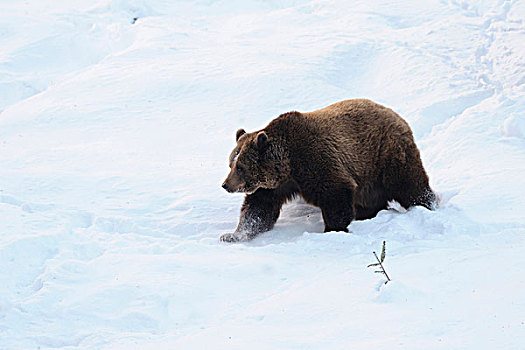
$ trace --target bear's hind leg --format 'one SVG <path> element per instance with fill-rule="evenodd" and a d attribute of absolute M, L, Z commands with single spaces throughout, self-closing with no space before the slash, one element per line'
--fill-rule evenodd
<path fill-rule="evenodd" d="M 421 190 L 420 191 L 417 196 L 413 199 L 414 205 L 418 205 L 423 206 L 430 210 L 432 210 L 436 209 L 437 204 L 438 200 L 436 195 L 428 185 L 427 187 Z"/>
<path fill-rule="evenodd" d="M 435 210 L 437 202 L 437 198 L 433 191 L 429 187 L 423 188 L 410 189 L 404 192 L 400 191 L 395 191 L 393 195 L 393 199 L 400 203 L 403 207 L 407 209 L 413 206 L 422 206 L 430 210 Z"/>
<path fill-rule="evenodd" d="M 437 198 L 429 185 L 429 180 L 421 161 L 417 150 L 414 145 L 412 150 L 406 152 L 406 160 L 404 164 L 400 162 L 393 162 L 389 168 L 389 172 L 385 176 L 384 184 L 387 194 L 389 200 L 393 199 L 400 203 L 403 207 L 407 209 L 412 206 L 419 205 L 423 206 L 430 210 L 434 210 L 437 203 Z"/>

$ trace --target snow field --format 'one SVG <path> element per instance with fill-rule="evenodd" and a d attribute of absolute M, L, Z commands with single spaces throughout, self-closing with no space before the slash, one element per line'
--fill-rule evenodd
<path fill-rule="evenodd" d="M 523 267 L 525 187 L 521 184 L 525 167 L 523 1 L 407 1 L 371 3 L 367 1 L 176 2 L 112 1 L 5 3 L 0 18 L 0 284 L 0 349 L 198 348 L 367 349 L 378 346 L 403 349 L 522 349 L 525 343 L 525 309 Z M 320 212 L 299 200 L 286 205 L 275 229 L 246 244 L 219 244 L 219 235 L 234 230 L 243 196 L 228 194 L 219 187 L 227 173 L 227 160 L 237 129 L 256 130 L 287 110 L 311 111 L 341 99 L 367 97 L 393 108 L 411 124 L 433 187 L 442 197 L 441 207 L 433 213 L 418 207 L 405 212 L 383 211 L 374 219 L 350 224 L 350 233 L 324 233 Z M 386 267 L 393 281 L 384 285 L 384 277 L 366 268 L 385 239 L 387 243 Z"/>

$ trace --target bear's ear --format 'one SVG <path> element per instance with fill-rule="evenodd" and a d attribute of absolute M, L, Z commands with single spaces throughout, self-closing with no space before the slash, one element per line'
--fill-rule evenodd
<path fill-rule="evenodd" d="M 236 136 L 236 141 L 238 141 L 240 137 L 246 133 L 247 132 L 243 129 L 239 129 L 238 131 L 237 129 Z"/>
<path fill-rule="evenodd" d="M 268 139 L 267 134 L 263 131 L 262 131 L 257 134 L 257 147 L 260 152 L 264 151 L 267 148 L 268 144 Z"/>

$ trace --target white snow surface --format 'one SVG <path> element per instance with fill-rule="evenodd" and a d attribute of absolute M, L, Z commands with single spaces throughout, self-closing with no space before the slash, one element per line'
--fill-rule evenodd
<path fill-rule="evenodd" d="M 359 1 L 332 0 L 234 1 L 98 0 L 73 1 L 3 1 L 0 22 L 0 349 L 374 349 L 525 349 L 525 2 L 489 0 Z M 387 209 L 371 220 L 351 222 L 350 233 L 324 233 L 320 210 L 297 200 L 285 206 L 275 229 L 245 244 L 220 244 L 218 237 L 235 229 L 243 196 L 227 194 L 220 186 L 228 171 L 228 159 L 238 127 L 254 132 L 282 113 L 292 110 L 309 111 L 349 98 L 369 98 L 394 109 L 410 123 L 433 187 L 442 199 L 436 212 L 415 206 L 404 213 Z M 387 242 L 385 266 L 392 280 L 384 285 L 385 277 L 366 266 L 376 261 L 371 251 L 380 251 L 383 239 Z"/>

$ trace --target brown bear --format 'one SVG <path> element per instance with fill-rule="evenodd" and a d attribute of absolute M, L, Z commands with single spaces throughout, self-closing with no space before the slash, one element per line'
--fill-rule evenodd
<path fill-rule="evenodd" d="M 397 114 L 390 109 L 365 99 L 342 101 L 316 111 L 306 113 L 290 112 L 281 115 L 260 131 L 246 133 L 242 128 L 236 132 L 237 144 L 229 158 L 230 172 L 222 187 L 229 192 L 246 192 L 237 229 L 233 234 L 221 235 L 221 241 L 238 241 L 249 240 L 261 233 L 272 229 L 279 216 L 282 204 L 299 194 L 306 202 L 320 208 L 325 225 L 325 231 L 345 231 L 353 219 L 360 220 L 372 218 L 392 200 L 399 202 L 405 209 L 418 204 L 432 210 L 436 203 L 436 196 L 429 186 L 429 180 L 424 168 L 409 125 Z"/>

